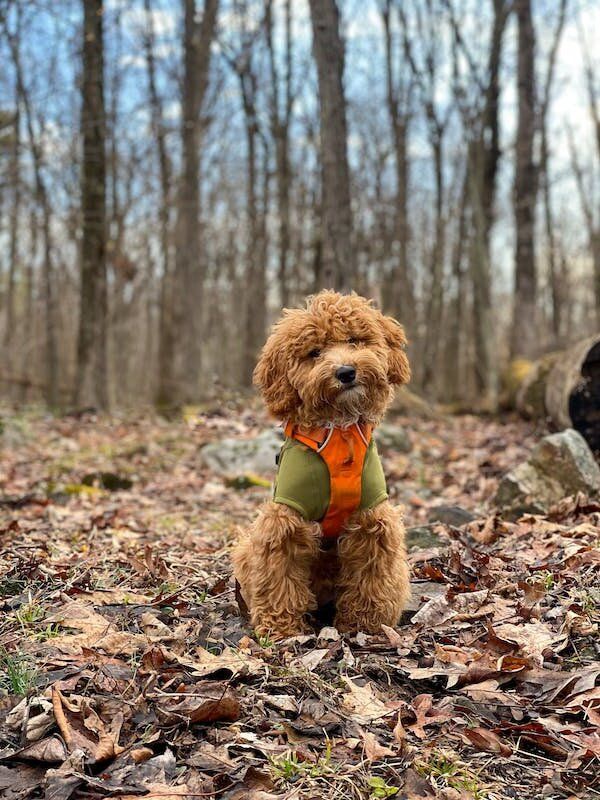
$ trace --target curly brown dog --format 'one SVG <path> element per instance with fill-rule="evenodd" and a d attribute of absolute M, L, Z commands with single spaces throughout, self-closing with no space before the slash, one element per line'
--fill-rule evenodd
<path fill-rule="evenodd" d="M 377 451 L 371 436 L 373 427 L 379 423 L 393 396 L 394 386 L 410 381 L 410 370 L 405 351 L 406 340 L 402 326 L 360 296 L 324 291 L 308 299 L 306 308 L 285 310 L 281 319 L 275 324 L 261 354 L 253 376 L 271 413 L 284 422 L 286 438 L 281 452 L 273 500 L 262 505 L 255 521 L 235 547 L 233 555 L 234 572 L 256 633 L 280 639 L 307 630 L 306 613 L 335 598 L 336 610 L 335 625 L 341 631 L 378 632 L 383 624 L 394 626 L 409 596 L 409 576 L 405 557 L 404 530 L 399 510 L 390 504 Z"/>

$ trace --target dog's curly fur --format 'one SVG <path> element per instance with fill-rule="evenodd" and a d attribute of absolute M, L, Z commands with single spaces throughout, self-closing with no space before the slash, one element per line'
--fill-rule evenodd
<path fill-rule="evenodd" d="M 292 508 L 271 501 L 264 504 L 250 529 L 241 537 L 233 552 L 234 572 L 250 612 L 251 622 L 257 634 L 281 639 L 307 630 L 305 615 L 323 603 L 335 598 L 337 611 L 335 623 L 339 630 L 377 632 L 383 624 L 394 626 L 409 596 L 409 576 L 405 557 L 404 530 L 399 511 L 386 500 L 375 507 L 352 514 L 338 540 L 336 552 L 320 550 L 321 531 L 318 522 L 308 522 Z M 390 317 L 384 316 L 371 302 L 355 294 L 342 295 L 332 291 L 324 291 L 308 299 L 305 309 L 286 309 L 267 340 L 253 376 L 270 412 L 277 418 L 310 427 L 331 423 L 342 428 L 361 421 L 377 425 L 390 403 L 395 385 L 407 383 L 411 375 L 405 351 L 406 340 L 402 326 Z M 357 378 L 352 388 L 344 388 L 334 374 L 340 365 L 355 366 Z"/>

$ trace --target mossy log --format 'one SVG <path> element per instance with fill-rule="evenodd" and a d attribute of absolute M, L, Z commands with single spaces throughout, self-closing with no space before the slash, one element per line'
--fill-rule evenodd
<path fill-rule="evenodd" d="M 547 418 L 557 430 L 573 428 L 580 432 L 594 452 L 600 452 L 600 333 L 561 351 L 548 354 L 533 364 L 531 369 L 525 373 L 520 387 L 516 393 L 515 405 L 520 414 L 529 419 Z"/>

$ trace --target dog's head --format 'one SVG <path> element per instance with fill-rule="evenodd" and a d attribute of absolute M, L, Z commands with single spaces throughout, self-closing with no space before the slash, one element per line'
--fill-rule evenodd
<path fill-rule="evenodd" d="M 305 308 L 284 310 L 282 318 L 275 324 L 261 354 L 254 373 L 254 383 L 261 391 L 268 408 L 275 417 L 311 426 L 327 423 L 344 426 L 360 419 L 375 424 L 380 420 L 393 394 L 393 387 L 410 381 L 410 369 L 405 351 L 406 339 L 402 326 L 391 317 L 385 316 L 366 299 L 355 294 L 343 295 L 327 290 L 309 298 Z"/>

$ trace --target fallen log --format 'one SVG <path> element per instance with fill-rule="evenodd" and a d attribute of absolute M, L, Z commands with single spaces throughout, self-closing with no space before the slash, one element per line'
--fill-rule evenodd
<path fill-rule="evenodd" d="M 597 334 L 563 351 L 550 353 L 534 363 L 524 377 L 516 395 L 515 407 L 523 417 L 533 419 L 548 418 L 556 430 L 573 428 L 580 432 L 594 452 L 600 453 L 600 334 Z"/>

